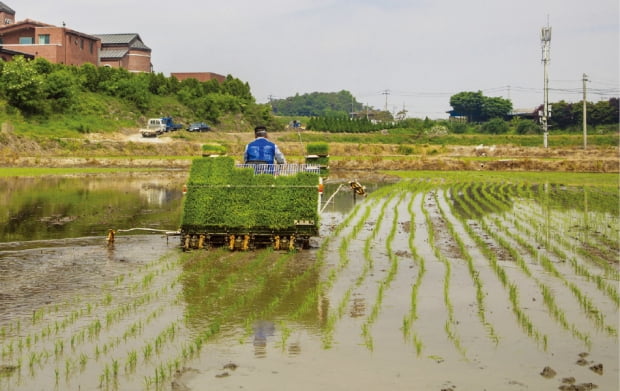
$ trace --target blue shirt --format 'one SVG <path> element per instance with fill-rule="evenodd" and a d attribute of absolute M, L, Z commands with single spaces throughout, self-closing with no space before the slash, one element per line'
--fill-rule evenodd
<path fill-rule="evenodd" d="M 264 162 L 268 164 L 274 164 L 274 160 L 282 165 L 286 163 L 284 156 L 278 148 L 276 144 L 263 137 L 259 137 L 247 145 L 244 154 L 244 161 L 245 163 L 256 161 Z"/>

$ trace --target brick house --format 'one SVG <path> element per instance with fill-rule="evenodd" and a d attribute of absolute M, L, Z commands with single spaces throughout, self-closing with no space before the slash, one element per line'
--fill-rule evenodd
<path fill-rule="evenodd" d="M 3 49 L 7 49 L 17 53 L 37 57 L 42 57 L 53 63 L 69 65 L 81 65 L 85 63 L 99 64 L 99 50 L 101 44 L 99 38 L 64 27 L 58 27 L 40 22 L 27 19 L 26 20 L 4 25 L 0 29 L 0 44 Z"/>
<path fill-rule="evenodd" d="M 0 0 L 0 25 L 6 25 L 13 24 L 15 21 L 15 11 L 2 2 Z"/>
<path fill-rule="evenodd" d="M 151 53 L 151 49 L 146 46 L 138 34 L 131 33 L 125 34 L 99 34 L 93 35 L 101 40 L 101 50 L 99 56 L 99 65 L 126 69 L 132 72 L 152 72 Z"/>
<path fill-rule="evenodd" d="M 83 33 L 70 29 L 65 26 L 60 27 L 28 19 L 19 22 L 15 22 L 15 11 L 0 1 L 0 58 L 9 62 L 15 55 L 22 55 L 26 58 L 42 57 L 53 63 L 78 66 L 86 63 L 90 63 L 96 66 L 107 66 L 126 69 L 132 72 L 152 72 L 151 55 L 151 49 L 146 46 L 138 34 L 108 34 L 92 35 Z"/>

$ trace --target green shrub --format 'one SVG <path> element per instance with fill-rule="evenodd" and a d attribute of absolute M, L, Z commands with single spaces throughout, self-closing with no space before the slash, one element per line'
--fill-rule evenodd
<path fill-rule="evenodd" d="M 226 147 L 220 144 L 219 144 L 209 143 L 211 144 L 206 144 L 202 145 L 202 149 L 203 155 L 224 155 L 228 152 L 227 151 Z"/>
<path fill-rule="evenodd" d="M 412 146 L 406 145 L 399 145 L 397 151 L 399 154 L 406 155 L 410 155 L 414 153 L 414 149 Z"/>

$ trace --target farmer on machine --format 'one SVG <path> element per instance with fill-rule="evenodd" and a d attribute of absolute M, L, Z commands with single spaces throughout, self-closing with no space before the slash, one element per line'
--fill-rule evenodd
<path fill-rule="evenodd" d="M 286 164 L 286 159 L 276 144 L 268 140 L 266 127 L 262 126 L 255 127 L 255 140 L 246 145 L 244 156 L 244 162 L 247 164 L 274 164 L 274 161 L 280 164 Z"/>

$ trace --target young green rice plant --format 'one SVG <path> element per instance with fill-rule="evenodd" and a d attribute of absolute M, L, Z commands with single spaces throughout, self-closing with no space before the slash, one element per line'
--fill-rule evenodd
<path fill-rule="evenodd" d="M 65 362 L 65 378 L 68 379 L 72 371 L 73 367 L 73 362 L 70 360 L 72 359 L 66 359 Z"/>
<path fill-rule="evenodd" d="M 444 328 L 449 340 L 452 341 L 456 349 L 465 357 L 465 350 L 462 346 L 460 339 L 455 330 L 456 321 L 454 318 L 454 309 L 450 297 L 451 264 L 448 260 L 441 252 L 437 246 L 435 236 L 435 228 L 427 207 L 423 207 L 422 211 L 425 217 L 429 244 L 436 258 L 443 264 L 445 268 L 443 289 L 444 301 L 447 312 L 447 320 Z M 431 194 L 437 200 L 437 196 L 436 194 L 437 190 Z"/>
<path fill-rule="evenodd" d="M 560 324 L 564 328 L 572 331 L 573 335 L 587 344 L 589 339 L 587 334 L 578 330 L 575 325 L 570 325 L 566 319 L 564 312 L 558 307 L 553 296 L 547 286 L 532 274 L 525 261 L 517 250 L 513 247 L 503 238 L 499 235 L 498 231 L 509 237 L 520 245 L 528 250 L 530 254 L 534 255 L 538 251 L 521 236 L 516 234 L 502 225 L 498 219 L 493 219 L 495 229 L 489 228 L 484 220 L 480 223 L 488 233 L 505 249 L 509 252 L 512 258 L 516 260 L 522 271 L 529 277 L 533 279 L 540 288 L 544 299 L 543 302 L 546 306 L 551 314 Z M 542 256 L 541 263 L 546 271 L 551 275 L 561 280 L 566 285 L 572 285 L 576 288 L 574 284 L 568 283 L 564 277 L 558 272 L 546 256 Z M 492 202 L 492 196 L 487 194 L 485 202 Z M 579 298 L 580 292 L 577 288 L 577 293 L 573 292 Z"/>
<path fill-rule="evenodd" d="M 462 255 L 467 262 L 469 273 L 476 289 L 476 300 L 478 309 L 477 313 L 481 322 L 487 331 L 491 339 L 497 343 L 499 342 L 499 338 L 491 324 L 486 320 L 485 299 L 486 295 L 484 291 L 482 282 L 475 267 L 473 258 L 467 249 L 464 242 L 456 232 L 453 224 L 442 207 L 436 191 L 435 196 L 435 201 L 438 207 L 440 213 L 447 226 L 448 230 L 453 238 L 456 242 Z M 443 192 L 444 200 L 447 196 L 447 192 L 445 189 Z"/>
<path fill-rule="evenodd" d="M 474 241 L 479 249 L 489 262 L 492 269 L 502 284 L 509 292 L 510 301 L 512 310 L 520 326 L 527 334 L 539 343 L 546 341 L 546 336 L 540 333 L 534 326 L 530 319 L 523 311 L 520 305 L 517 287 L 508 281 L 508 277 L 504 269 L 500 266 L 495 252 L 491 250 L 487 244 L 473 229 L 467 222 L 461 214 L 463 226 L 467 232 Z M 479 216 L 484 214 L 476 202 L 470 199 L 468 191 L 461 191 L 462 197 L 456 197 L 452 199 L 455 201 L 455 207 L 462 211 L 467 210 L 474 210 Z"/>
<path fill-rule="evenodd" d="M 85 353 L 81 353 L 79 357 L 79 362 L 80 370 L 83 371 L 86 366 L 86 365 L 88 362 L 88 357 Z"/>
<path fill-rule="evenodd" d="M 147 343 L 143 348 L 143 357 L 145 361 L 148 361 L 152 355 L 153 351 L 153 346 L 149 343 Z"/>
<path fill-rule="evenodd" d="M 372 325 L 376 320 L 382 305 L 384 293 L 389 287 L 397 271 L 397 258 L 392 254 L 390 258 L 390 268 L 387 275 L 379 284 L 375 301 L 372 307 L 369 315 L 362 325 L 362 334 L 367 348 L 372 351 L 374 346 L 372 340 L 372 336 L 370 332 Z M 367 242 L 373 240 L 376 236 L 380 226 L 382 224 L 387 207 L 398 193 L 393 192 L 384 200 L 379 214 L 375 228 L 367 240 Z M 386 241 L 386 247 L 391 254 L 392 242 L 395 236 L 398 219 L 398 211 L 397 207 L 404 194 L 402 192 L 399 199 L 395 203 L 396 205 L 393 209 L 394 215 L 390 232 Z"/>
<path fill-rule="evenodd" d="M 566 320 L 563 311 L 555 305 L 555 300 L 550 295 L 550 291 L 539 279 L 535 278 L 529 270 L 525 261 L 521 255 L 505 240 L 498 235 L 498 230 L 527 250 L 530 255 L 540 259 L 540 263 L 547 272 L 558 279 L 566 286 L 570 289 L 573 294 L 578 300 L 586 315 L 594 320 L 597 325 L 603 327 L 612 335 L 617 335 L 615 328 L 611 326 L 604 326 L 604 321 L 601 313 L 587 296 L 585 296 L 577 285 L 567 280 L 555 267 L 548 256 L 539 252 L 527 239 L 502 225 L 498 218 L 494 218 L 494 225 L 499 230 L 487 228 L 483 220 L 483 225 L 489 234 L 509 252 L 526 275 L 534 279 L 541 289 L 545 299 L 544 302 L 553 315 L 565 329 L 573 330 L 576 337 L 585 341 L 588 339 L 586 333 L 576 331 L 577 329 L 574 325 L 570 327 Z M 492 194 L 485 194 L 485 202 L 490 203 L 494 203 Z"/>
<path fill-rule="evenodd" d="M 286 350 L 287 342 L 292 332 L 292 329 L 286 325 L 287 324 L 283 321 L 279 321 L 280 338 L 279 345 L 282 351 Z"/>
<path fill-rule="evenodd" d="M 116 379 L 118 378 L 119 370 L 119 361 L 115 359 L 113 359 L 112 364 L 112 375 L 114 379 Z"/>
<path fill-rule="evenodd" d="M 419 255 L 414 245 L 415 227 L 411 227 L 408 242 L 409 248 L 412 254 L 414 261 L 420 266 L 414 283 L 412 286 L 410 297 L 410 307 L 409 312 L 404 319 L 403 324 L 408 326 L 403 328 L 404 337 L 406 338 L 410 331 L 413 324 L 418 319 L 417 306 L 419 289 L 426 271 L 424 258 Z M 413 208 L 413 203 L 414 199 L 413 194 L 408 205 L 408 209 L 410 217 L 412 224 L 415 220 L 415 216 Z"/>

